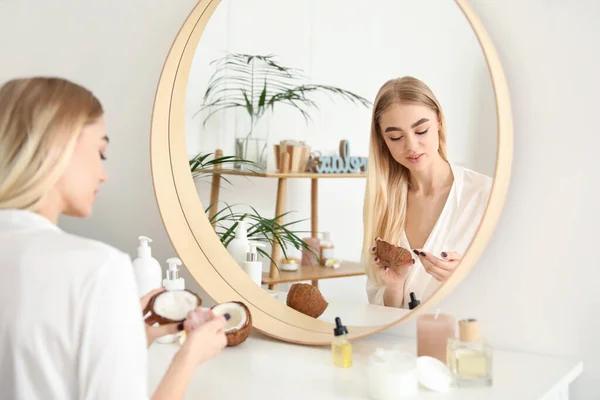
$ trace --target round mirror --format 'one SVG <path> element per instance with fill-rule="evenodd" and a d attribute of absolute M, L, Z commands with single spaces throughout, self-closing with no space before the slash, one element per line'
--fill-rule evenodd
<path fill-rule="evenodd" d="M 182 27 L 166 60 L 156 96 L 151 138 L 152 172 L 161 216 L 177 253 L 195 280 L 217 302 L 240 300 L 250 308 L 255 328 L 275 338 L 305 344 L 329 344 L 337 316 L 347 326 L 351 339 L 372 334 L 424 312 L 453 290 L 475 264 L 496 226 L 508 187 L 512 149 L 512 125 L 507 85 L 494 47 L 472 10 L 462 1 L 423 2 L 386 0 L 356 2 L 201 0 Z"/>

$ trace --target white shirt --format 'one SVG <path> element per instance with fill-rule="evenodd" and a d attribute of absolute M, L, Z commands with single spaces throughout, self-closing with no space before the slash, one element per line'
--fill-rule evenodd
<path fill-rule="evenodd" d="M 476 233 L 486 209 L 492 185 L 492 179 L 484 174 L 450 163 L 454 177 L 454 181 L 443 209 L 427 240 L 421 250 L 440 258 L 442 252 L 458 252 L 464 255 Z M 414 292 L 417 299 L 422 302 L 432 295 L 442 284 L 426 272 L 419 257 L 415 257 L 415 263 L 409 272 L 404 287 L 404 293 L 403 308 L 409 308 L 410 292 Z M 367 294 L 371 304 L 384 305 L 383 299 L 385 290 L 384 283 L 368 274 L 367 285 Z M 413 251 L 404 232 L 398 245 Z"/>
<path fill-rule="evenodd" d="M 0 396 L 4 399 L 108 400 L 115 399 L 147 399 L 147 356 L 146 339 L 140 302 L 137 296 L 131 261 L 129 256 L 105 244 L 66 233 L 46 219 L 34 213 L 21 210 L 0 210 Z"/>

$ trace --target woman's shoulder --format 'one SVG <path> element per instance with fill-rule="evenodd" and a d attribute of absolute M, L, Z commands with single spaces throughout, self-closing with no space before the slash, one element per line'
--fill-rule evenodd
<path fill-rule="evenodd" d="M 456 171 L 460 171 L 463 185 L 466 189 L 473 189 L 476 191 L 490 191 L 492 186 L 493 180 L 490 176 L 484 174 L 476 171 L 467 167 L 458 165 L 453 165 L 453 169 Z"/>
<path fill-rule="evenodd" d="M 33 269 L 42 264 L 49 264 L 66 274 L 73 277 L 78 277 L 85 280 L 94 279 L 100 274 L 112 274 L 117 270 L 132 266 L 130 255 L 115 247 L 101 241 L 59 229 L 38 229 L 19 235 L 19 251 L 31 254 L 28 258 Z"/>
<path fill-rule="evenodd" d="M 115 247 L 99 240 L 94 239 L 62 231 L 61 239 L 63 243 L 62 243 L 66 248 L 77 249 L 76 254 L 78 253 L 82 256 L 88 257 L 92 257 L 97 260 L 123 260 L 125 259 L 130 260 L 130 256 L 126 253 Z"/>

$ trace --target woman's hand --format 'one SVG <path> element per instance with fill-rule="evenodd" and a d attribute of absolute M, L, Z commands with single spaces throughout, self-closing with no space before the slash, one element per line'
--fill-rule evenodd
<path fill-rule="evenodd" d="M 186 329 L 187 340 L 180 347 L 153 396 L 151 400 L 163 400 L 182 399 L 192 377 L 194 371 L 197 366 L 220 353 L 227 343 L 226 337 L 223 330 L 225 326 L 227 316 L 215 316 L 210 310 L 199 307 L 194 311 L 188 313 L 186 320 L 180 325 Z"/>
<path fill-rule="evenodd" d="M 194 311 L 187 314 L 187 318 L 183 325 L 187 336 L 185 341 L 178 352 L 179 356 L 184 358 L 188 364 L 194 367 L 218 355 L 223 348 L 227 345 L 227 341 L 224 330 L 227 314 L 224 316 L 216 316 L 211 310 L 199 308 Z"/>
<path fill-rule="evenodd" d="M 442 259 L 436 257 L 432 254 L 417 250 L 413 250 L 419 257 L 426 272 L 433 276 L 438 282 L 445 282 L 456 268 L 462 258 L 461 254 L 457 252 L 441 252 Z"/>
<path fill-rule="evenodd" d="M 413 259 L 410 261 L 403 265 L 383 265 L 379 257 L 375 256 L 373 260 L 376 266 L 376 271 L 377 275 L 381 278 L 387 287 L 398 287 L 403 285 L 406 278 L 409 272 L 411 267 L 415 264 L 415 260 Z M 376 250 L 376 246 L 370 249 L 371 254 L 375 254 Z"/>
<path fill-rule="evenodd" d="M 184 328 L 176 323 L 156 326 L 152 326 L 146 323 L 145 325 L 146 329 L 147 344 L 148 348 L 157 338 L 170 334 L 174 334 L 178 332 Z M 142 313 L 146 307 L 153 296 L 164 291 L 164 288 L 160 288 L 151 291 L 143 297 L 142 296 L 141 301 Z"/>

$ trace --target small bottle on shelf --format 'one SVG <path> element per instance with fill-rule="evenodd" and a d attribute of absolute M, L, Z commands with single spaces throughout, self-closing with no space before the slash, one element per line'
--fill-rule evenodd
<path fill-rule="evenodd" d="M 331 241 L 331 237 L 329 232 L 324 232 L 322 240 L 320 242 L 320 255 L 321 265 L 326 266 L 328 260 L 335 260 L 335 256 L 334 251 L 335 248 L 333 242 Z"/>

